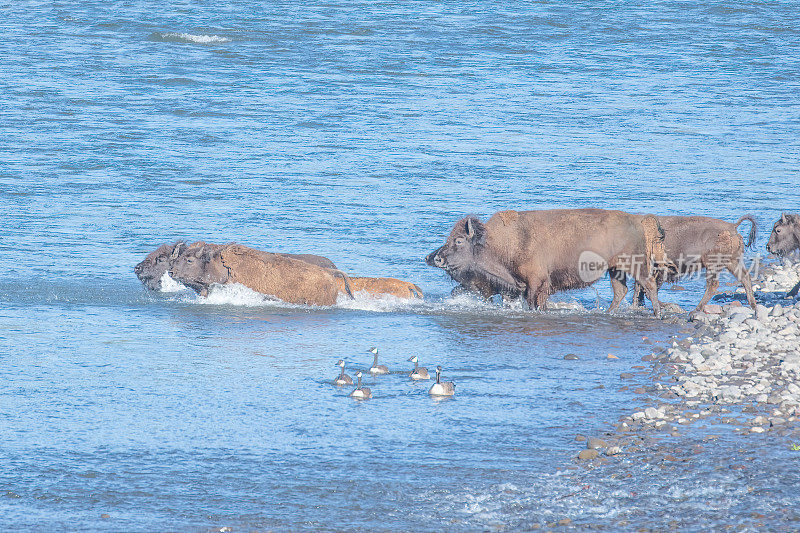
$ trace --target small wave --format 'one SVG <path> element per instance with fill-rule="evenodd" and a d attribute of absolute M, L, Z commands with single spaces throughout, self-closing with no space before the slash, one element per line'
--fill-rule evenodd
<path fill-rule="evenodd" d="M 189 290 L 186 286 L 175 280 L 170 276 L 168 272 L 164 272 L 160 280 L 161 287 L 159 292 L 166 293 L 171 293 L 180 292 L 184 291 Z"/>
<path fill-rule="evenodd" d="M 213 44 L 226 43 L 230 42 L 230 39 L 216 35 L 199 35 L 186 33 L 166 32 L 156 32 L 150 35 L 150 40 L 161 42 L 191 43 L 200 44 Z"/>

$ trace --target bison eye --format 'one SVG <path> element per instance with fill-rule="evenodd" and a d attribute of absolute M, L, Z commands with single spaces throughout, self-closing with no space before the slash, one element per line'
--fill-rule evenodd
<path fill-rule="evenodd" d="M 775 232 L 779 234 L 782 231 L 781 228 L 776 228 Z"/>
<path fill-rule="evenodd" d="M 456 246 L 461 246 L 464 244 L 465 240 L 462 238 L 458 238 L 454 240 L 456 241 L 455 242 Z"/>
<path fill-rule="evenodd" d="M 160 258 L 157 258 L 157 262 L 160 263 L 164 261 L 166 259 L 162 257 L 158 257 Z"/>

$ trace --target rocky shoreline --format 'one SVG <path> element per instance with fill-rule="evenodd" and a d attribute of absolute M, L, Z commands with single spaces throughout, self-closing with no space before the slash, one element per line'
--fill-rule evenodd
<path fill-rule="evenodd" d="M 653 363 L 649 373 L 653 383 L 635 389 L 651 405 L 622 417 L 614 429 L 601 439 L 578 436 L 575 441 L 586 442 L 586 447 L 578 455 L 579 462 L 639 451 L 642 443 L 652 438 L 653 432 L 663 432 L 668 436 L 677 437 L 698 421 L 707 421 L 710 425 L 729 424 L 740 434 L 771 433 L 800 440 L 800 302 L 782 297 L 800 278 L 800 264 L 785 263 L 768 266 L 754 283 L 762 292 L 759 299 L 772 305 L 758 304 L 756 311 L 735 301 L 723 305 L 709 304 L 702 313 L 692 312 L 679 335 L 672 338 L 670 346 L 657 348 L 641 360 Z M 621 379 L 634 377 L 627 373 Z"/>

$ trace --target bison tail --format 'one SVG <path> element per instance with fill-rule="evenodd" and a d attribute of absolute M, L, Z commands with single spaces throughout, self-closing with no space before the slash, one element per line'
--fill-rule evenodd
<path fill-rule="evenodd" d="M 648 214 L 643 218 L 643 222 L 647 220 L 651 220 L 655 227 L 658 232 L 660 239 L 664 240 L 666 233 L 663 228 L 660 223 L 660 222 L 656 216 L 651 214 Z"/>
<path fill-rule="evenodd" d="M 752 247 L 755 241 L 757 232 L 757 224 L 755 219 L 752 215 L 746 214 L 739 218 L 734 224 L 737 229 L 742 222 L 746 220 L 751 223 L 751 228 L 748 237 L 748 241 L 745 245 L 749 248 Z"/>
<path fill-rule="evenodd" d="M 336 277 L 340 277 L 343 281 L 345 290 L 350 299 L 354 299 L 354 297 L 351 289 L 350 280 L 347 274 L 346 274 L 340 270 L 336 269 L 330 269 L 330 272 Z"/>
<path fill-rule="evenodd" d="M 667 255 L 664 243 L 666 232 L 655 215 L 649 214 L 643 218 L 642 222 L 645 227 L 655 231 L 655 235 L 653 235 L 654 242 L 649 242 L 647 246 L 648 260 L 648 270 L 652 271 L 653 269 L 668 274 L 676 274 L 679 270 L 674 263 Z M 646 238 L 648 239 L 646 230 Z"/>
<path fill-rule="evenodd" d="M 411 284 L 410 291 L 414 297 L 415 296 L 416 298 L 423 299 L 423 293 L 421 289 L 415 284 Z"/>

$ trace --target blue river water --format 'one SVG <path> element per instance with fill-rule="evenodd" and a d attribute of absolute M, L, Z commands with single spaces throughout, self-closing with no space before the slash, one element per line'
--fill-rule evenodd
<path fill-rule="evenodd" d="M 7 529 L 104 531 L 343 530 L 467 531 L 527 529 L 569 517 L 573 525 L 613 530 L 633 528 L 746 529 L 754 512 L 773 529 L 798 527 L 798 517 L 781 511 L 797 506 L 798 460 L 781 441 L 720 441 L 719 450 L 699 456 L 668 484 L 657 483 L 658 471 L 638 466 L 624 488 L 604 470 L 575 470 L 575 433 L 598 434 L 640 403 L 619 377 L 681 326 L 626 309 L 612 317 L 594 310 L 533 312 L 449 295 L 453 283 L 423 261 L 465 213 L 486 217 L 499 210 L 592 207 L 667 214 L 700 214 L 732 220 L 751 212 L 761 227 L 755 252 L 763 250 L 769 228 L 782 211 L 800 212 L 800 2 L 422 2 L 418 1 L 168 2 L 86 0 L 0 2 L 0 261 L 0 462 L 0 520 Z M 234 287 L 202 299 L 189 292 L 148 293 L 133 275 L 133 266 L 160 244 L 181 239 L 242 243 L 262 249 L 326 255 L 347 273 L 407 278 L 426 292 L 422 303 L 361 299 L 321 310 L 276 304 Z M 375 398 L 358 404 L 330 384 L 343 357 L 351 373 L 370 364 L 373 345 L 393 374 L 368 380 Z M 458 384 L 453 400 L 434 401 L 406 376 L 411 354 Z M 718 466 L 728 452 L 746 446 L 758 457 L 743 475 Z M 662 298 L 690 308 L 702 295 L 702 282 L 689 281 L 684 292 L 663 291 Z M 558 296 L 593 309 L 597 296 L 592 289 Z M 599 283 L 601 304 L 611 300 L 607 283 Z"/>

